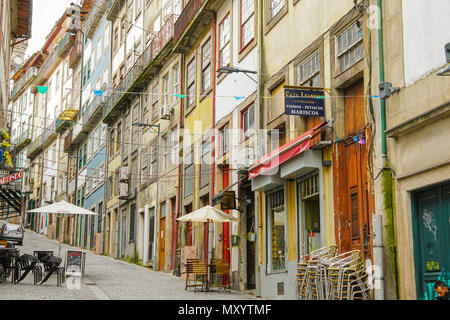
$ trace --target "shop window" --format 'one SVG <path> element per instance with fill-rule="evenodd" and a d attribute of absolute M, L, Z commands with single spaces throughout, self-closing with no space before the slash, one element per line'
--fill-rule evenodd
<path fill-rule="evenodd" d="M 268 243 L 267 250 L 268 248 L 267 256 L 269 257 L 268 262 L 268 270 L 273 271 L 283 271 L 286 267 L 286 256 L 285 258 L 286 248 L 285 237 L 286 233 L 284 199 L 284 188 L 267 194 L 266 198 L 267 216 L 267 237 Z"/>
<path fill-rule="evenodd" d="M 302 248 L 303 252 L 299 252 L 299 256 L 309 253 L 321 247 L 320 238 L 320 205 L 319 196 L 320 192 L 319 183 L 319 177 L 317 172 L 302 178 L 298 184 L 297 189 L 300 197 L 299 200 L 300 205 L 299 207 L 300 213 L 298 221 L 300 225 L 299 228 L 300 231 L 299 236 L 300 242 L 298 248 Z"/>

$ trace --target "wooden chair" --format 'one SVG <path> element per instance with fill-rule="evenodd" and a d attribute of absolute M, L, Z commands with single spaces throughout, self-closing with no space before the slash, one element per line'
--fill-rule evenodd
<path fill-rule="evenodd" d="M 185 289 L 189 288 L 193 288 L 196 290 L 198 286 L 203 290 L 207 290 L 208 286 L 207 285 L 207 272 L 208 266 L 206 260 L 196 259 L 187 259 L 186 264 L 186 284 Z"/>
<path fill-rule="evenodd" d="M 210 272 L 210 285 L 219 288 L 231 290 L 230 285 L 230 265 L 229 260 L 225 259 L 211 259 Z"/>

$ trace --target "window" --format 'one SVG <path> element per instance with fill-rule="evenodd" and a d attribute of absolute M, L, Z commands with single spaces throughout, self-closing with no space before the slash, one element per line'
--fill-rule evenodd
<path fill-rule="evenodd" d="M 195 103 L 196 88 L 195 85 L 196 69 L 195 56 L 189 63 L 187 67 L 187 107 L 189 107 Z"/>
<path fill-rule="evenodd" d="M 299 65 L 299 82 L 301 86 L 320 87 L 321 82 L 320 79 L 320 63 L 319 54 L 320 53 L 316 52 Z"/>
<path fill-rule="evenodd" d="M 114 53 L 118 50 L 120 38 L 119 40 L 119 26 L 120 22 L 117 22 L 117 24 L 114 29 L 113 42 L 113 48 L 112 48 Z"/>
<path fill-rule="evenodd" d="M 284 80 L 282 83 L 278 85 L 270 91 L 270 95 L 273 97 L 269 100 L 267 111 L 268 113 L 267 117 L 268 121 L 271 121 L 275 119 L 281 115 L 284 114 L 285 109 L 284 108 Z"/>
<path fill-rule="evenodd" d="M 193 193 L 194 177 L 194 176 L 193 153 L 191 149 L 187 155 L 186 154 L 185 161 L 185 181 L 184 196 L 186 197 L 192 194 Z"/>
<path fill-rule="evenodd" d="M 342 72 L 348 69 L 359 61 L 363 58 L 363 43 L 362 39 L 363 35 L 362 30 L 362 25 L 360 21 L 358 21 L 338 36 L 336 41 L 337 43 L 337 57 L 339 65 L 339 70 L 342 74 Z"/>
<path fill-rule="evenodd" d="M 201 49 L 201 91 L 203 92 L 208 89 L 211 85 L 211 38 L 209 38 L 204 44 Z"/>
<path fill-rule="evenodd" d="M 141 155 L 142 159 L 142 163 L 141 174 L 142 178 L 141 183 L 146 183 L 148 180 L 148 170 L 149 172 L 148 165 L 148 161 L 149 157 L 148 148 L 144 148 L 142 153 Z"/>
<path fill-rule="evenodd" d="M 286 249 L 285 244 L 285 221 L 284 198 L 284 190 L 282 189 L 271 193 L 268 193 L 266 197 L 267 215 L 267 227 L 268 249 L 267 256 L 271 258 L 267 259 L 269 264 L 268 269 L 271 271 L 281 271 L 285 269 L 286 258 L 285 253 Z"/>
<path fill-rule="evenodd" d="M 200 178 L 200 187 L 202 188 L 209 184 L 209 175 L 210 167 L 209 165 L 211 164 L 210 159 L 210 143 L 209 139 L 202 143 L 202 147 L 201 151 L 202 151 L 201 157 Z"/>
<path fill-rule="evenodd" d="M 97 233 L 102 233 L 102 229 L 103 211 L 103 203 L 101 202 L 99 202 L 98 207 L 98 211 L 97 209 L 98 215 L 98 220 Z"/>
<path fill-rule="evenodd" d="M 116 134 L 115 130 L 111 130 L 110 133 L 110 137 L 109 154 L 111 158 L 114 154 L 115 148 L 115 134 Z"/>
<path fill-rule="evenodd" d="M 276 14 L 280 12 L 281 10 L 286 4 L 285 0 L 270 0 L 269 4 L 270 8 L 269 9 L 270 15 L 270 19 L 271 19 L 276 16 Z"/>
<path fill-rule="evenodd" d="M 167 170 L 168 166 L 168 157 L 171 147 L 169 143 L 168 134 L 167 134 L 162 137 L 162 147 L 161 145 L 163 156 L 162 167 L 162 171 L 165 172 Z"/>
<path fill-rule="evenodd" d="M 181 94 L 180 89 L 179 72 L 179 66 L 178 64 L 173 68 L 172 72 L 173 86 L 173 94 Z M 174 96 L 174 100 L 176 99 Z"/>
<path fill-rule="evenodd" d="M 128 0 L 127 5 L 127 22 L 126 20 L 127 29 L 128 31 L 131 27 L 133 22 L 133 13 L 134 1 L 132 0 Z M 138 1 L 140 0 L 136 0 Z"/>
<path fill-rule="evenodd" d="M 121 135 L 121 123 L 120 121 L 117 125 L 116 131 L 117 135 L 117 137 L 115 145 L 115 152 L 119 151 L 119 148 L 122 142 Z"/>
<path fill-rule="evenodd" d="M 172 0 L 163 0 L 162 3 L 162 7 L 163 7 L 162 11 L 163 21 L 165 21 L 169 18 L 172 13 Z"/>
<path fill-rule="evenodd" d="M 150 179 L 153 180 L 157 179 L 158 171 L 157 153 L 158 151 L 157 145 L 158 144 L 154 143 L 151 145 L 150 152 L 150 162 L 151 160 L 150 169 Z"/>
<path fill-rule="evenodd" d="M 142 8 L 142 4 L 141 0 L 136 0 L 135 7 L 136 12 L 135 13 L 135 19 L 137 19 L 141 13 Z"/>
<path fill-rule="evenodd" d="M 161 203 L 160 212 L 160 217 L 162 218 L 166 217 L 166 202 L 162 202 L 164 203 Z"/>
<path fill-rule="evenodd" d="M 112 25 L 108 24 L 105 29 L 104 38 L 103 36 L 104 42 L 104 50 L 105 52 L 108 48 L 110 44 L 110 34 L 111 26 Z"/>
<path fill-rule="evenodd" d="M 228 13 L 227 15 L 220 24 L 219 27 L 219 68 L 224 66 L 228 66 L 230 63 L 230 14 Z"/>
<path fill-rule="evenodd" d="M 242 113 L 242 126 L 244 138 L 246 138 L 252 135 L 254 130 L 254 106 L 252 105 L 244 111 Z"/>
<path fill-rule="evenodd" d="M 152 120 L 158 119 L 157 118 L 159 114 L 158 106 L 159 96 L 159 88 L 157 83 L 152 89 Z"/>
<path fill-rule="evenodd" d="M 254 37 L 255 26 L 254 19 L 254 0 L 241 0 L 240 5 L 241 5 L 240 28 L 240 48 L 242 49 L 248 45 L 252 41 Z"/>
<path fill-rule="evenodd" d="M 162 104 L 164 105 L 168 105 L 169 103 L 169 75 L 167 75 L 163 78 L 162 83 L 163 89 L 162 87 L 163 93 L 162 97 L 163 99 Z"/>
<path fill-rule="evenodd" d="M 219 135 L 219 142 L 220 146 L 219 153 L 220 155 L 224 155 L 225 153 L 229 151 L 229 125 L 227 124 L 220 130 Z"/>
<path fill-rule="evenodd" d="M 182 10 L 182 0 L 173 0 L 174 4 L 172 5 L 174 6 L 173 13 L 176 15 L 180 15 Z"/>

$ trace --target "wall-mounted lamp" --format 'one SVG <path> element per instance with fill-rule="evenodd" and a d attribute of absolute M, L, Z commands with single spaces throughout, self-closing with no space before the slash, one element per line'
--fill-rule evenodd
<path fill-rule="evenodd" d="M 396 87 L 392 87 L 392 84 L 389 82 L 384 82 L 379 84 L 379 98 L 383 100 L 384 100 L 390 97 L 392 94 L 397 93 L 400 91 L 400 88 Z"/>
<path fill-rule="evenodd" d="M 437 76 L 450 76 L 450 42 L 444 46 L 444 47 L 447 66 L 440 70 L 437 74 Z"/>

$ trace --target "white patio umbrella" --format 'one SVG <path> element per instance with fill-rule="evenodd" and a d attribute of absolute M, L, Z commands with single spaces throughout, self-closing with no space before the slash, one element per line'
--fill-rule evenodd
<path fill-rule="evenodd" d="M 33 213 L 42 213 L 61 214 L 84 215 L 96 215 L 97 213 L 91 211 L 67 202 L 63 200 L 63 201 L 58 202 L 48 205 L 37 208 L 36 209 L 28 210 L 28 212 Z M 61 244 L 60 239 L 58 239 L 59 242 L 58 255 L 59 257 L 61 249 Z"/>
<path fill-rule="evenodd" d="M 193 212 L 176 219 L 180 221 L 201 222 L 227 222 L 238 221 L 239 219 L 228 214 L 221 210 L 208 205 Z"/>

